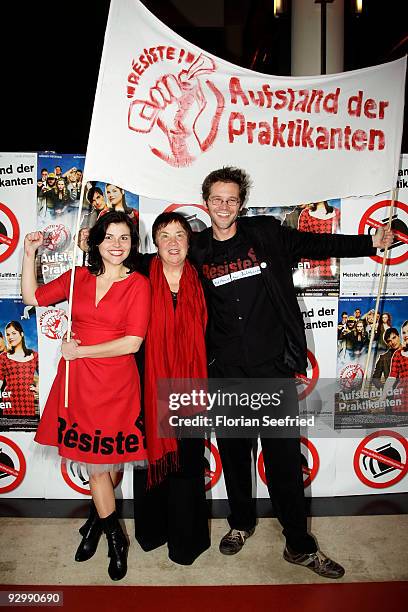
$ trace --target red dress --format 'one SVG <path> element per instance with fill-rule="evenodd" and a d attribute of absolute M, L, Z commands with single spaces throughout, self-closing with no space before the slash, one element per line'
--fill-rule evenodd
<path fill-rule="evenodd" d="M 104 358 L 79 358 L 69 362 L 69 385 L 68 408 L 64 408 L 65 376 L 65 361 L 62 357 L 35 437 L 39 443 L 58 447 L 60 456 L 86 464 L 105 464 L 112 465 L 146 460 L 145 439 L 140 426 L 140 382 L 134 354 Z M 91 274 L 86 267 L 77 267 L 75 274 L 72 315 L 72 330 L 81 341 L 81 346 L 97 344 L 120 338 L 127 335 L 145 337 L 150 311 L 150 285 L 147 279 L 135 271 L 122 281 L 115 282 L 96 307 L 96 276 Z M 38 288 L 35 294 L 39 305 L 46 306 L 68 299 L 71 272 L 67 272 L 49 283 Z"/>
<path fill-rule="evenodd" d="M 303 232 L 324 233 L 336 233 L 339 227 L 340 215 L 339 210 L 334 207 L 334 214 L 326 219 L 321 219 L 310 214 L 310 210 L 306 208 L 301 211 L 298 221 L 298 229 Z M 323 260 L 315 260 L 301 259 L 302 263 L 309 262 L 310 268 L 303 268 L 303 273 L 311 275 L 316 275 L 322 277 L 332 277 L 334 273 L 331 266 L 333 262 L 331 258 Z"/>
<path fill-rule="evenodd" d="M 23 362 L 15 361 L 5 352 L 0 355 L 0 380 L 6 380 L 6 384 L 5 391 L 10 392 L 10 397 L 4 398 L 4 402 L 11 401 L 11 407 L 3 409 L 3 415 L 26 416 L 35 416 L 35 409 L 34 392 L 30 388 L 33 384 L 35 371 L 38 371 L 38 353 L 34 350 L 31 359 Z"/>

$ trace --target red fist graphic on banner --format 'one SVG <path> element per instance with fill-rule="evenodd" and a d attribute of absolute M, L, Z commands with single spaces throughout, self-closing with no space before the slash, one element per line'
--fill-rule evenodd
<path fill-rule="evenodd" d="M 156 125 L 160 128 L 167 138 L 169 146 L 168 153 L 153 146 L 149 147 L 155 155 L 173 167 L 182 167 L 190 165 L 196 158 L 195 148 L 198 154 L 207 150 L 213 143 L 216 137 L 225 102 L 223 94 L 211 81 L 206 80 L 204 84 L 198 79 L 200 75 L 213 73 L 216 69 L 214 61 L 206 56 L 201 54 L 187 70 L 182 70 L 178 75 L 167 74 L 160 78 L 150 90 L 150 100 L 133 100 L 129 108 L 128 125 L 131 130 L 141 133 L 150 133 Z M 204 129 L 199 130 L 199 118 L 203 118 Z"/>

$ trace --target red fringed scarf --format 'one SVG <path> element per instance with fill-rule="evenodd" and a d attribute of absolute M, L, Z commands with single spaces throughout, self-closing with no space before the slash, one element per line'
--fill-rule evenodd
<path fill-rule="evenodd" d="M 157 380 L 163 378 L 207 378 L 207 371 L 205 341 L 205 331 L 207 320 L 207 312 L 203 291 L 196 271 L 189 262 L 185 261 L 179 287 L 176 310 L 174 308 L 170 289 L 164 274 L 161 260 L 157 256 L 151 262 L 149 274 L 152 290 L 151 316 L 146 338 L 145 359 L 145 390 L 144 397 L 146 434 L 149 463 L 149 474 L 148 481 L 150 485 L 161 481 L 167 472 L 178 469 L 177 438 L 159 438 L 157 431 Z"/>

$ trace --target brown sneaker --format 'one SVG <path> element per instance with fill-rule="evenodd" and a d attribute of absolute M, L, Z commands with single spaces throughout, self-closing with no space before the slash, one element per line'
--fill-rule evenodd
<path fill-rule="evenodd" d="M 222 538 L 220 542 L 219 549 L 222 554 L 228 555 L 232 555 L 238 553 L 242 548 L 247 538 L 251 536 L 255 532 L 255 527 L 247 531 L 243 530 L 232 529 Z"/>
<path fill-rule="evenodd" d="M 286 547 L 283 554 L 284 559 L 288 562 L 306 567 L 310 569 L 317 574 L 323 577 L 333 579 L 341 578 L 345 574 L 345 569 L 339 564 L 329 558 L 320 551 L 319 550 L 314 553 L 295 553 Z"/>

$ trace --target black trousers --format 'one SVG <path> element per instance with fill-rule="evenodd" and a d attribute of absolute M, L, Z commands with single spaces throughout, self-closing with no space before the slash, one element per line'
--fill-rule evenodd
<path fill-rule="evenodd" d="M 276 515 L 282 526 L 286 542 L 293 551 L 311 553 L 317 550 L 316 542 L 307 530 L 307 518 L 305 504 L 301 457 L 300 442 L 299 437 L 285 438 L 269 438 L 261 437 L 266 479 L 269 493 Z M 253 528 L 256 523 L 256 502 L 252 495 L 252 455 L 258 440 L 246 438 L 217 438 L 217 443 L 220 453 L 231 514 L 228 518 L 231 529 L 247 530 Z M 266 363 L 261 366 L 249 367 L 221 364 L 216 361 L 209 368 L 210 378 L 288 378 L 288 373 L 278 369 L 275 362 Z"/>
<path fill-rule="evenodd" d="M 200 439 L 180 439 L 179 444 L 179 458 L 180 468 L 178 472 L 168 474 L 160 484 L 147 488 L 147 470 L 135 469 L 133 473 L 134 505 L 135 536 L 144 551 L 149 551 L 167 543 L 169 558 L 174 562 L 185 565 L 191 565 L 197 557 L 210 546 L 208 511 L 205 491 L 204 460 L 204 441 Z"/>

